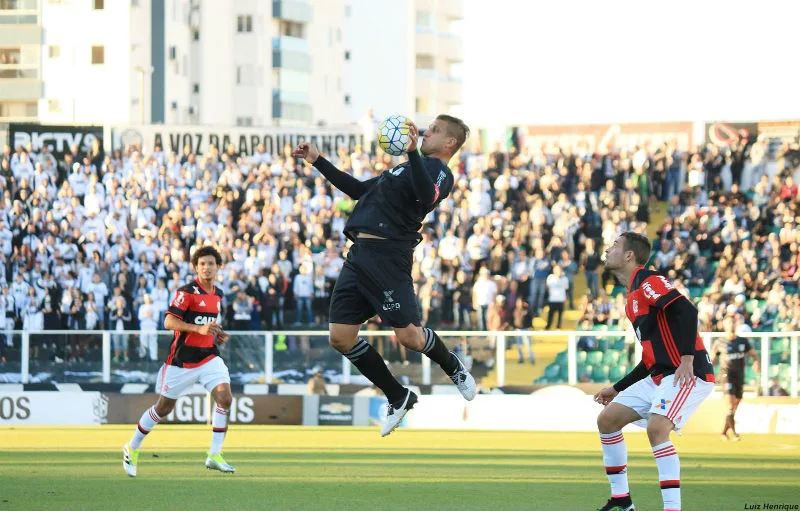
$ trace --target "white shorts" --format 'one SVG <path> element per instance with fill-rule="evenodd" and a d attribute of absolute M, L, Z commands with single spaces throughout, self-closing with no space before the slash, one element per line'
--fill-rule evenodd
<path fill-rule="evenodd" d="M 612 402 L 618 403 L 634 410 L 642 419 L 632 423 L 642 427 L 647 427 L 647 422 L 652 414 L 658 414 L 664 416 L 673 422 L 674 428 L 678 432 L 696 410 L 706 397 L 710 395 L 714 388 L 714 384 L 695 378 L 694 386 L 683 388 L 673 385 L 674 375 L 670 375 L 663 378 L 658 386 L 651 377 L 647 377 L 637 382 L 618 394 Z"/>
<path fill-rule="evenodd" d="M 157 374 L 156 389 L 157 393 L 171 399 L 176 399 L 188 388 L 197 383 L 204 386 L 210 393 L 218 384 L 230 382 L 228 369 L 221 357 L 217 356 L 199 367 L 185 368 L 164 364 Z"/>

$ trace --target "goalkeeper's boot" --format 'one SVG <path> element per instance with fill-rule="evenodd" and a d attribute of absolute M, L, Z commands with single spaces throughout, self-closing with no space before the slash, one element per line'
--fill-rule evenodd
<path fill-rule="evenodd" d="M 396 408 L 392 403 L 386 403 L 384 424 L 382 425 L 381 434 L 382 437 L 386 436 L 398 427 L 403 418 L 410 409 L 417 403 L 418 399 L 416 394 L 410 390 L 408 390 L 406 396 Z"/>

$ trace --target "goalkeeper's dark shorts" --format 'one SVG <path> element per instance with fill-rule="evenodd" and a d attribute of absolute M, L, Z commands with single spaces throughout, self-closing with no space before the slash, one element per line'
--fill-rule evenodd
<path fill-rule="evenodd" d="M 399 242 L 390 240 L 358 238 L 350 248 L 345 262 L 332 292 L 329 323 L 360 325 L 378 313 L 384 324 L 391 327 L 400 328 L 412 325 L 421 326 L 421 313 L 414 289 L 411 268 L 413 261 L 414 244 L 409 242 Z"/>

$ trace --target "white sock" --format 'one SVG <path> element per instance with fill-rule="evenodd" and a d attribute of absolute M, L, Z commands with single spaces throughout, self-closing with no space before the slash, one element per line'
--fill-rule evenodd
<path fill-rule="evenodd" d="M 137 424 L 137 428 L 132 439 L 131 439 L 130 444 L 131 448 L 135 450 L 140 448 L 142 441 L 151 430 L 160 422 L 161 418 L 155 411 L 155 406 L 152 406 L 145 411 Z"/>
<path fill-rule="evenodd" d="M 681 510 L 680 484 L 680 465 L 679 458 L 671 441 L 668 441 L 653 447 L 654 454 L 658 468 L 659 478 L 664 506 L 664 511 L 677 511 Z"/>
<path fill-rule="evenodd" d="M 611 496 L 614 498 L 628 497 L 630 495 L 627 474 L 627 448 L 621 431 L 610 433 L 600 433 L 603 453 L 603 459 L 607 474 L 611 487 Z"/>
<path fill-rule="evenodd" d="M 213 426 L 211 447 L 209 453 L 212 455 L 217 454 L 221 452 L 227 429 L 227 425 L 229 413 L 229 409 L 224 409 L 216 405 L 213 416 L 212 425 Z"/>

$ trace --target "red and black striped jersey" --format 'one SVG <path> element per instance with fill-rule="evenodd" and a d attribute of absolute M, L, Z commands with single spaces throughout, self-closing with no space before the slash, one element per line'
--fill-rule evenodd
<path fill-rule="evenodd" d="M 713 367 L 700 335 L 695 332 L 695 340 L 675 338 L 680 335 L 679 320 L 674 313 L 670 313 L 670 305 L 679 300 L 687 300 L 665 277 L 654 271 L 640 267 L 635 270 L 628 287 L 626 314 L 632 325 L 643 348 L 642 359 L 650 374 L 657 383 L 665 376 L 673 374 L 680 364 L 682 354 L 694 355 L 694 375 L 706 381 L 714 382 Z"/>
<path fill-rule="evenodd" d="M 219 316 L 221 312 L 222 292 L 219 288 L 215 287 L 211 290 L 205 290 L 197 280 L 179 288 L 168 309 L 167 313 L 187 323 L 198 325 L 204 325 L 214 320 L 219 321 Z M 189 368 L 200 366 L 219 354 L 213 335 L 201 335 L 196 333 L 175 331 L 173 340 L 166 363 L 175 366 Z"/>

